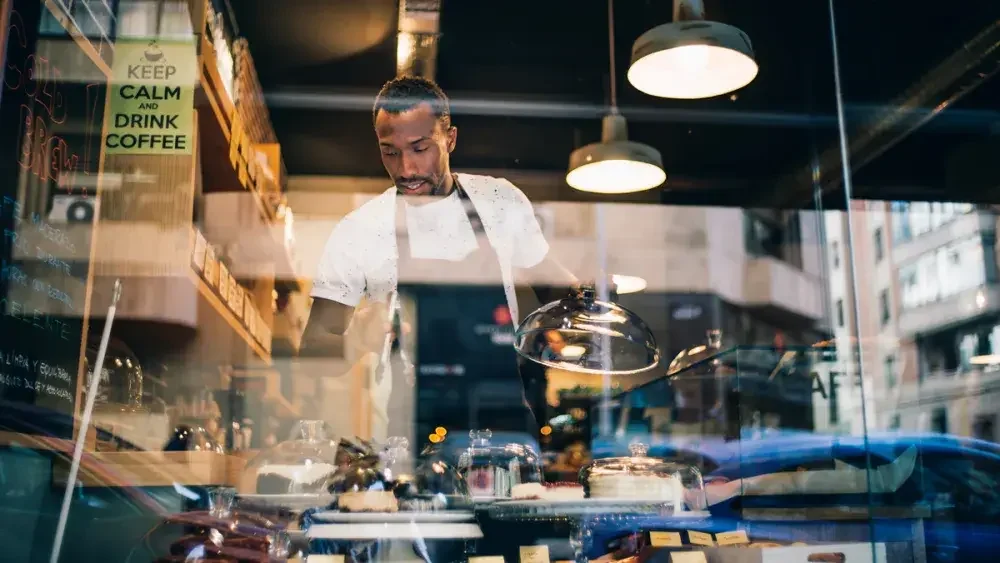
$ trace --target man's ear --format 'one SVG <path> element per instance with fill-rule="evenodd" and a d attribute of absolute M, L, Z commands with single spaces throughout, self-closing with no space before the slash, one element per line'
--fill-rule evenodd
<path fill-rule="evenodd" d="M 447 131 L 448 141 L 447 145 L 449 153 L 453 152 L 456 146 L 458 130 L 456 126 L 450 126 Z"/>

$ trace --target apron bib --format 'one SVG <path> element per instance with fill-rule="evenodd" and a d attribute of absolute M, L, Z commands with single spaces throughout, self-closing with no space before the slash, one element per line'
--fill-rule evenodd
<path fill-rule="evenodd" d="M 518 369 L 518 356 L 512 345 L 507 347 L 498 366 L 491 367 L 492 376 L 483 378 L 475 367 L 465 369 L 465 374 L 429 375 L 418 376 L 416 366 L 421 360 L 397 338 L 382 353 L 389 367 L 375 383 L 384 392 L 388 383 L 388 436 L 408 436 L 414 446 L 425 443 L 427 433 L 438 426 L 463 433 L 476 429 L 525 433 L 534 438 L 537 434 L 537 426 L 524 394 L 524 385 Z M 486 284 L 465 287 L 477 287 L 477 298 L 507 306 L 499 257 L 482 229 L 476 227 L 483 222 L 471 199 L 456 181 L 455 190 L 465 206 L 476 237 L 477 247 L 461 261 L 438 259 L 414 258 L 410 248 L 410 239 L 401 237 L 397 227 L 395 237 L 398 274 L 397 291 L 389 298 L 395 317 L 393 325 L 397 328 L 409 323 L 413 334 L 417 332 L 417 322 L 400 303 L 415 295 L 431 293 L 416 286 L 406 286 L 402 282 L 410 272 L 433 270 L 437 279 L 458 280 L 472 267 L 487 280 Z M 530 287 L 515 285 L 520 315 L 525 315 L 538 307 L 538 300 Z M 417 339 L 444 338 L 440 345 L 446 349 L 456 336 L 445 331 L 441 334 L 418 334 Z M 406 225 L 405 205 L 396 198 L 396 225 Z M 437 398 L 433 401 L 420 401 L 420 389 L 434 392 Z M 515 327 L 521 319 L 511 319 Z M 441 293 L 448 294 L 448 288 L 441 288 Z"/>

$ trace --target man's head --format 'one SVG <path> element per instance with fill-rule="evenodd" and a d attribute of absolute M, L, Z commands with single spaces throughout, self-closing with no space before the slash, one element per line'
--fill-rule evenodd
<path fill-rule="evenodd" d="M 373 119 L 383 164 L 401 194 L 410 195 L 442 195 L 448 193 L 452 186 L 449 158 L 457 140 L 457 129 L 451 125 L 450 105 L 447 97 L 437 84 L 431 80 L 417 77 L 402 77 L 387 82 L 378 93 L 373 110 Z"/>

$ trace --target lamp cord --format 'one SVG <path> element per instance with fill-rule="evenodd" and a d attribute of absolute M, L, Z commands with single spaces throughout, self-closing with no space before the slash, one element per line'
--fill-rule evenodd
<path fill-rule="evenodd" d="M 616 81 L 615 50 L 615 42 L 613 4 L 613 0 L 608 0 L 608 23 L 609 43 L 610 65 L 610 84 L 611 114 L 617 114 L 618 112 Z"/>

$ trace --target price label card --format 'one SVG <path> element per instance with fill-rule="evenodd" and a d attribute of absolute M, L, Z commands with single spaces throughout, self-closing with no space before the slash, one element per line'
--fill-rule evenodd
<path fill-rule="evenodd" d="M 473 557 L 469 557 L 469 563 L 505 563 L 503 556 L 475 556 Z"/>
<path fill-rule="evenodd" d="M 727 532 L 716 534 L 716 538 L 718 545 L 722 546 L 746 544 L 750 543 L 746 531 L 742 530 Z"/>
<path fill-rule="evenodd" d="M 309 555 L 306 560 L 306 563 L 345 563 L 345 556 L 341 554 L 339 555 Z"/>
<path fill-rule="evenodd" d="M 520 563 L 550 563 L 548 546 L 544 545 L 538 546 L 521 546 L 519 550 L 520 558 Z"/>
<path fill-rule="evenodd" d="M 679 532 L 652 531 L 649 533 L 650 537 L 650 542 L 653 547 L 674 547 L 682 545 L 682 540 Z"/>
<path fill-rule="evenodd" d="M 706 533 L 695 531 L 688 531 L 689 542 L 694 545 L 708 546 L 711 547 L 715 545 L 712 535 L 710 533 Z"/>
<path fill-rule="evenodd" d="M 678 551 L 670 553 L 671 559 L 671 563 L 708 563 L 704 552 L 698 551 Z"/>

